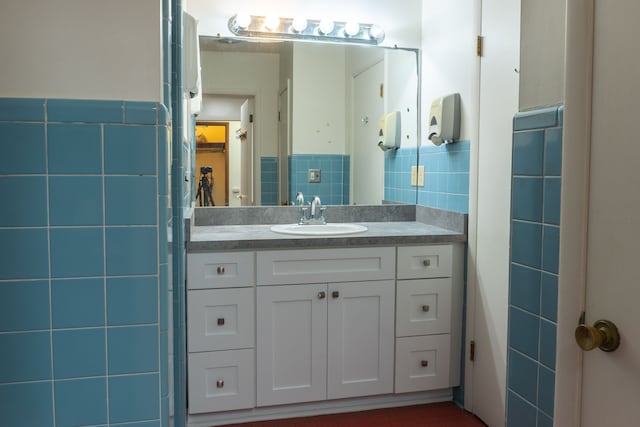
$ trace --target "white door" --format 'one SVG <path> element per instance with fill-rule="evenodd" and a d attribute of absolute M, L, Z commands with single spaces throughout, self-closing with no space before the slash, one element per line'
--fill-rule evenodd
<path fill-rule="evenodd" d="M 241 206 L 251 206 L 255 204 L 253 189 L 253 173 L 254 169 L 253 154 L 253 148 L 254 144 L 253 137 L 253 99 L 248 99 L 241 105 L 241 135 L 240 139 L 241 143 Z"/>
<path fill-rule="evenodd" d="M 257 292 L 257 405 L 261 406 L 322 400 L 326 399 L 326 390 L 327 288 L 326 284 L 311 285 L 259 286 Z"/>
<path fill-rule="evenodd" d="M 520 2 L 509 0 L 483 0 L 481 21 L 484 53 L 480 60 L 480 86 L 478 176 L 477 181 L 478 188 L 476 221 L 477 227 L 476 247 L 470 255 L 470 283 L 469 320 L 473 321 L 468 330 L 476 344 L 476 359 L 471 365 L 472 371 L 467 370 L 467 386 L 465 390 L 465 406 L 490 426 L 503 426 L 505 422 L 506 372 L 509 266 L 509 233 L 511 182 L 512 120 L 518 109 L 519 78 L 516 70 L 519 66 Z"/>
<path fill-rule="evenodd" d="M 637 411 L 640 400 L 640 287 L 637 269 L 640 237 L 640 167 L 640 145 L 637 140 L 640 63 L 640 29 L 636 23 L 640 13 L 640 3 L 636 0 L 597 0 L 593 10 L 587 2 L 570 0 L 568 4 L 567 87 L 563 157 L 561 241 L 559 288 L 558 362 L 556 392 L 556 426 L 607 427 L 639 426 Z M 573 341 L 573 333 L 581 310 L 586 311 L 586 323 L 591 324 L 600 319 L 612 320 L 618 327 L 622 343 L 616 351 L 608 353 L 596 349 L 582 354 Z M 595 11 L 593 31 L 593 52 L 589 43 L 591 10 Z M 592 81 L 589 73 L 591 51 L 593 55 Z M 589 88 L 593 90 L 589 104 Z"/>
<path fill-rule="evenodd" d="M 279 119 L 278 166 L 279 198 L 280 205 L 284 203 L 288 204 L 292 201 L 289 200 L 289 180 L 288 155 L 290 151 L 289 147 L 290 143 L 290 135 L 291 131 L 290 124 L 290 104 L 289 100 L 290 92 L 289 88 L 291 80 L 287 79 L 287 87 L 279 95 Z"/>
<path fill-rule="evenodd" d="M 329 399 L 392 393 L 393 389 L 394 369 L 394 323 L 395 291 L 394 280 L 384 281 L 343 283 L 330 284 L 328 295 L 328 346 L 327 391 Z"/>
<path fill-rule="evenodd" d="M 381 94 L 381 86 L 384 80 L 384 63 L 382 61 L 354 77 L 353 82 L 353 114 L 352 121 L 353 137 L 351 153 L 351 171 L 352 191 L 350 197 L 350 204 L 380 204 L 384 196 L 384 154 L 377 145 L 379 138 L 379 121 L 384 112 L 384 100 Z"/>

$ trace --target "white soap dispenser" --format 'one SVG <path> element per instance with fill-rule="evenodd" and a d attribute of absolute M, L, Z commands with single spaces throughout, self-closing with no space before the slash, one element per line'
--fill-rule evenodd
<path fill-rule="evenodd" d="M 450 95 L 444 96 L 436 99 L 432 102 L 429 116 L 428 139 L 438 146 L 444 143 L 452 143 L 459 139 L 460 129 L 460 96 L 457 92 Z"/>

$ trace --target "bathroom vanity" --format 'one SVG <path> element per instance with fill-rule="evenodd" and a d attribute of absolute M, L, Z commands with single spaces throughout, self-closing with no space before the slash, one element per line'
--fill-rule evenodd
<path fill-rule="evenodd" d="M 195 225 L 190 228 L 187 259 L 187 329 L 189 426 L 218 425 L 235 422 L 451 400 L 451 387 L 459 385 L 460 375 L 464 253 L 466 235 L 463 214 L 445 221 L 452 229 L 415 220 L 360 222 L 367 230 L 356 234 L 329 236 L 284 235 L 271 231 L 271 224 L 231 225 Z"/>

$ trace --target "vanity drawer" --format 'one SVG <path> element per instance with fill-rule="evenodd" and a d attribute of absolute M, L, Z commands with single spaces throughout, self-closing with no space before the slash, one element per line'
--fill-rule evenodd
<path fill-rule="evenodd" d="M 187 292 L 188 352 L 197 352 L 232 349 L 253 348 L 255 340 L 254 326 L 255 312 L 255 288 L 238 288 L 234 289 L 204 290 L 192 290 Z"/>
<path fill-rule="evenodd" d="M 224 252 L 222 253 L 191 253 L 187 254 L 187 289 L 227 288 L 230 287 L 246 287 L 255 285 L 255 252 Z"/>
<path fill-rule="evenodd" d="M 452 276 L 453 252 L 453 245 L 431 245 L 429 246 L 408 246 L 398 247 L 398 279 L 431 278 Z"/>
<path fill-rule="evenodd" d="M 253 348 L 243 350 L 221 351 L 201 353 L 193 353 L 188 355 L 188 381 L 189 413 L 194 414 L 252 408 L 255 406 L 255 354 Z"/>
<path fill-rule="evenodd" d="M 395 247 L 382 247 L 380 248 L 358 248 L 263 251 L 257 253 L 257 263 L 258 285 L 321 283 L 359 281 L 395 279 Z"/>
<path fill-rule="evenodd" d="M 445 334 L 451 331 L 452 299 L 452 282 L 450 278 L 437 279 L 397 280 L 396 335 L 399 337 L 434 334 Z"/>
<path fill-rule="evenodd" d="M 401 338 L 396 339 L 396 367 L 395 392 L 399 393 L 421 391 L 446 388 L 450 386 L 450 334 Z"/>

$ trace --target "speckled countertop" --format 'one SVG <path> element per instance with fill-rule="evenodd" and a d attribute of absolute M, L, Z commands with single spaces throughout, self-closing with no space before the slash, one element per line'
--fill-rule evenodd
<path fill-rule="evenodd" d="M 459 242 L 466 242 L 466 232 L 447 229 L 417 221 L 395 221 L 393 222 L 358 222 L 367 227 L 367 231 L 355 234 L 328 236 L 311 236 L 282 234 L 271 231 L 271 225 L 211 225 L 195 226 L 191 228 L 186 250 L 193 252 L 228 250 L 273 249 L 302 248 L 345 247 L 370 246 L 405 244 L 425 244 Z"/>

